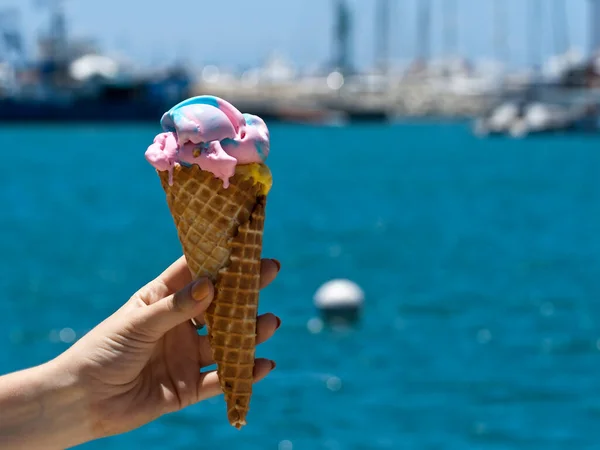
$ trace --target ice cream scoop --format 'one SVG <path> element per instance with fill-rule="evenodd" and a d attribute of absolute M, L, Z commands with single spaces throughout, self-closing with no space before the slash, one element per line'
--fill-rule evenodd
<path fill-rule="evenodd" d="M 229 179 L 234 175 L 237 164 L 265 163 L 270 150 L 269 132 L 265 123 L 260 117 L 249 114 L 243 114 L 227 101 L 213 96 L 199 96 L 184 101 L 175 106 L 163 115 L 161 123 L 164 132 L 156 136 L 153 142 L 146 151 L 146 158 L 158 171 L 169 171 L 169 182 L 172 183 L 172 173 L 175 163 L 186 165 L 197 164 L 202 170 L 210 172 L 216 177 L 222 180 L 225 188 L 229 186 Z"/>

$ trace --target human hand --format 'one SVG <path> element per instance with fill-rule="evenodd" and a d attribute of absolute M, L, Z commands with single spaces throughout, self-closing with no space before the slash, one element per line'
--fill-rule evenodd
<path fill-rule="evenodd" d="M 183 256 L 158 277 L 140 290 L 121 308 L 78 341 L 54 361 L 62 370 L 75 375 L 84 388 L 89 414 L 86 421 L 91 424 L 94 439 L 132 430 L 161 416 L 222 393 L 216 371 L 200 371 L 213 363 L 207 336 L 199 336 L 190 319 L 203 323 L 203 314 L 213 299 L 214 287 L 208 279 L 199 279 L 193 283 Z M 257 317 L 257 344 L 270 339 L 280 324 L 280 318 L 270 313 Z M 280 267 L 276 260 L 264 259 L 261 263 L 261 289 L 275 279 Z M 255 361 L 255 381 L 262 379 L 275 367 L 275 362 L 260 358 Z"/>

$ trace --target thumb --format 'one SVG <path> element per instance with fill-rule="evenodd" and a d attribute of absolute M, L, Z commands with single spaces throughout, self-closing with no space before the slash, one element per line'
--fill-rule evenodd
<path fill-rule="evenodd" d="M 214 297 L 214 286 L 208 278 L 201 278 L 193 282 L 174 294 L 168 296 L 145 308 L 141 318 L 140 325 L 145 329 L 160 336 L 180 324 L 192 318 L 201 314 L 208 308 Z"/>

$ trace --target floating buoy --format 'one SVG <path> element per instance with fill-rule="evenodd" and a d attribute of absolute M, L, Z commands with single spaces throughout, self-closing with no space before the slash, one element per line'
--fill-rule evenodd
<path fill-rule="evenodd" d="M 327 282 L 320 287 L 316 292 L 314 296 L 314 303 L 319 312 L 324 323 L 328 325 L 346 325 L 358 322 L 364 301 L 364 293 L 360 286 L 352 281 L 347 279 L 335 279 Z"/>

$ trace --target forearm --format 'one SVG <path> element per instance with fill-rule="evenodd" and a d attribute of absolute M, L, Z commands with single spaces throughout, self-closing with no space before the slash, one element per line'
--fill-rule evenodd
<path fill-rule="evenodd" d="M 75 377 L 66 371 L 54 360 L 46 364 L 0 377 L 0 450 L 17 448 L 38 449 L 64 449 L 87 441 L 92 438 L 84 389 L 79 386 Z"/>

